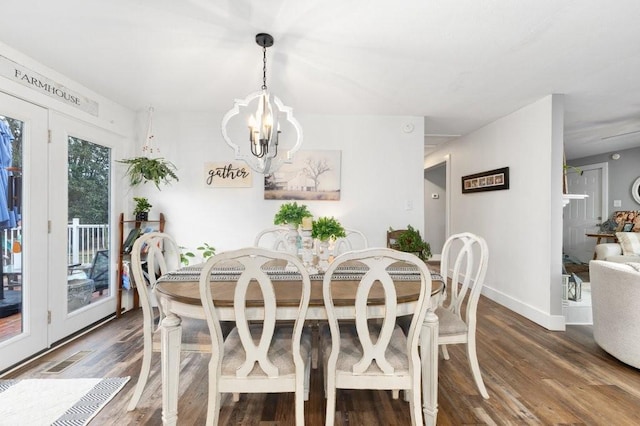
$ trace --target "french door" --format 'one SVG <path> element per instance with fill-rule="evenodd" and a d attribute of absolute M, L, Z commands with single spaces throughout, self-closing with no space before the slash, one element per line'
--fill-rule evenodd
<path fill-rule="evenodd" d="M 112 155 L 117 137 L 106 131 L 52 111 L 50 116 L 51 140 L 49 158 L 53 166 L 49 173 L 49 193 L 52 200 L 49 216 L 51 222 L 49 243 L 51 323 L 49 329 L 49 341 L 55 342 L 115 312 L 116 302 L 114 285 L 115 275 L 111 241 L 113 217 L 111 208 L 113 174 L 111 169 Z"/>
<path fill-rule="evenodd" d="M 0 292 L 0 372 L 46 349 L 52 344 L 114 313 L 116 305 L 114 257 L 111 253 L 114 217 L 112 211 L 113 190 L 112 155 L 117 137 L 106 131 L 0 92 L 0 259 L 2 288 Z"/>
<path fill-rule="evenodd" d="M 45 109 L 0 92 L 0 129 L 2 133 L 0 151 L 0 245 L 2 276 L 2 289 L 0 301 L 0 322 L 3 326 L 0 338 L 0 371 L 48 347 L 48 335 L 47 330 L 49 301 L 47 239 L 47 207 L 49 200 L 47 192 L 48 169 L 47 146 L 48 113 Z"/>

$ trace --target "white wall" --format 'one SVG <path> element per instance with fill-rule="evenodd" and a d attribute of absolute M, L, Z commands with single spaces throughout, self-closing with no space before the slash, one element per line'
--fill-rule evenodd
<path fill-rule="evenodd" d="M 451 186 L 446 190 L 450 200 L 450 234 L 467 231 L 483 236 L 487 241 L 490 250 L 488 271 L 483 294 L 548 329 L 564 329 L 564 319 L 561 315 L 561 274 L 562 210 L 561 190 L 562 176 L 562 146 L 563 108 L 561 95 L 552 95 L 525 107 L 445 146 L 425 159 L 425 169 L 439 163 L 446 154 L 450 154 Z M 510 168 L 510 189 L 506 190 L 465 194 L 460 193 L 462 176 L 507 166 Z"/>
<path fill-rule="evenodd" d="M 295 114 L 304 131 L 303 149 L 342 150 L 341 201 L 305 201 L 314 216 L 336 216 L 345 227 L 358 229 L 366 234 L 371 245 L 386 246 L 386 231 L 389 227 L 404 228 L 409 224 L 423 230 L 423 119 L 418 117 L 354 116 L 320 116 Z M 253 188 L 205 188 L 202 177 L 205 162 L 233 160 L 233 151 L 222 139 L 220 128 L 222 114 L 196 112 L 165 112 L 156 110 L 154 117 L 154 142 L 161 150 L 161 155 L 177 165 L 180 181 L 169 186 L 163 186 L 160 192 L 148 184 L 132 193 L 148 196 L 153 207 L 151 217 L 163 211 L 167 219 L 166 231 L 175 235 L 180 245 L 192 249 L 206 241 L 219 251 L 249 246 L 259 230 L 273 225 L 273 218 L 282 201 L 263 199 L 263 175 L 254 174 Z M 411 134 L 401 131 L 406 123 L 412 123 L 416 128 Z M 141 123 L 146 120 L 146 113 L 140 113 Z M 414 207 L 407 211 L 407 202 Z"/>

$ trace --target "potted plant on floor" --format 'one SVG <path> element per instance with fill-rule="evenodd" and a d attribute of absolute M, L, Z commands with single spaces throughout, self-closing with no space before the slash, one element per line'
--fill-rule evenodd
<path fill-rule="evenodd" d="M 136 221 L 144 221 L 148 220 L 148 213 L 152 206 L 146 197 L 134 197 L 133 200 L 137 203 L 133 211 Z"/>
<path fill-rule="evenodd" d="M 428 260 L 431 256 L 431 252 L 429 243 L 425 242 L 422 238 L 418 230 L 417 230 L 410 225 L 408 225 L 406 230 L 399 235 L 391 245 L 393 249 L 405 252 L 413 253 L 424 261 Z"/>

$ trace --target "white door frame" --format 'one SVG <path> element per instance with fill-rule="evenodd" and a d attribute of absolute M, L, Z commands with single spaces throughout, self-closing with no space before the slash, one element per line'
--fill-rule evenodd
<path fill-rule="evenodd" d="M 53 166 L 49 174 L 49 194 L 56 202 L 51 204 L 49 213 L 51 224 L 49 247 L 50 260 L 49 286 L 51 295 L 50 300 L 51 322 L 49 331 L 51 344 L 98 321 L 115 313 L 117 290 L 115 286 L 116 265 L 117 253 L 114 249 L 117 245 L 114 238 L 117 222 L 114 212 L 115 186 L 113 166 L 110 178 L 110 242 L 110 285 L 109 296 L 69 313 L 67 306 L 67 242 L 68 207 L 68 136 L 74 136 L 110 148 L 112 158 L 116 155 L 118 137 L 110 132 L 55 112 L 50 112 L 51 134 L 50 161 Z"/>
<path fill-rule="evenodd" d="M 22 333 L 0 343 L 0 370 L 3 370 L 48 347 L 47 324 L 47 306 L 48 294 L 47 279 L 48 273 L 47 240 L 47 208 L 48 198 L 46 181 L 48 177 L 48 146 L 47 141 L 48 123 L 47 110 L 34 104 L 4 93 L 0 91 L 0 114 L 23 121 L 24 127 L 22 147 L 23 152 L 22 167 L 22 222 L 24 226 L 22 234 L 22 294 Z"/>

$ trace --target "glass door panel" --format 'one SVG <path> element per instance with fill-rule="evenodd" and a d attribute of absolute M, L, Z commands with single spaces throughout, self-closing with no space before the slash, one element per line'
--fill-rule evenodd
<path fill-rule="evenodd" d="M 111 166 L 111 153 L 109 148 L 72 136 L 68 136 L 68 234 L 67 241 L 69 270 L 67 292 L 67 310 L 70 312 L 109 297 L 111 293 L 109 283 L 110 272 L 109 251 L 109 201 Z"/>

